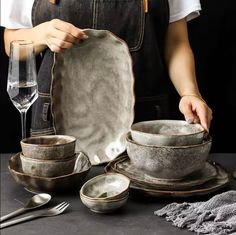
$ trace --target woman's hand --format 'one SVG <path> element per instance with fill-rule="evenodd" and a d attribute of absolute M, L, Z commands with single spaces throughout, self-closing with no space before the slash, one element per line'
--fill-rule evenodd
<path fill-rule="evenodd" d="M 59 19 L 53 19 L 53 20 L 43 23 L 35 27 L 35 31 L 39 37 L 41 42 L 40 44 L 47 45 L 50 49 L 52 51 L 57 53 L 65 49 L 71 48 L 74 44 L 76 44 L 82 39 L 86 39 L 87 35 L 80 29 L 71 24 L 66 22 Z"/>
<path fill-rule="evenodd" d="M 36 54 L 40 53 L 42 51 L 48 46 L 53 52 L 59 52 L 63 50 L 71 47 L 82 39 L 86 39 L 87 35 L 80 29 L 71 24 L 61 20 L 57 19 L 53 19 L 53 20 L 42 23 L 32 28 L 12 29 L 4 29 L 4 33 L 5 50 L 8 56 L 10 52 L 10 42 L 14 40 L 30 40 L 34 42 L 34 46 Z"/>
<path fill-rule="evenodd" d="M 184 116 L 186 121 L 187 121 L 190 123 L 200 123 L 207 132 L 209 132 L 210 125 L 212 118 L 212 111 L 208 106 L 204 100 L 200 97 L 189 95 L 183 95 L 179 103 L 179 108 L 181 112 Z"/>

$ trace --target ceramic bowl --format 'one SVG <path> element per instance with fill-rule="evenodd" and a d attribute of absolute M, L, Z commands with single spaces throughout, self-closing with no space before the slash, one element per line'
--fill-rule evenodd
<path fill-rule="evenodd" d="M 88 181 L 81 187 L 80 194 L 87 198 L 91 200 L 108 200 L 117 198 L 121 198 L 128 193 L 129 190 L 130 180 L 129 178 L 121 174 L 117 173 L 108 173 L 106 174 L 102 174 L 95 177 L 94 177 Z"/>
<path fill-rule="evenodd" d="M 208 158 L 210 150 L 212 145 L 212 140 L 209 136 L 207 140 L 203 140 L 202 143 L 196 145 L 180 146 L 156 146 L 146 145 L 140 144 L 132 140 L 130 132 L 127 135 L 127 152 L 131 162 L 134 166 L 140 169 L 148 172 L 148 174 L 152 175 L 158 178 L 171 179 L 181 179 L 190 174 L 204 167 L 205 163 Z"/>
<path fill-rule="evenodd" d="M 31 137 L 21 140 L 20 145 L 21 143 L 22 152 L 25 157 L 36 158 L 34 159 L 52 160 L 56 160 L 65 159 L 70 157 L 74 155 L 75 151 L 76 138 L 72 136 L 64 135 L 49 135 L 47 136 L 43 136 Z"/>
<path fill-rule="evenodd" d="M 128 198 L 129 193 L 130 179 L 122 174 L 116 173 L 107 173 L 105 174 L 99 175 L 93 178 L 88 181 L 81 187 L 80 192 L 80 197 L 82 202 L 91 210 L 95 212 L 102 213 L 107 213 L 119 208 L 125 204 Z"/>
<path fill-rule="evenodd" d="M 132 139 L 136 142 L 141 144 L 161 146 L 181 146 L 199 144 L 201 143 L 204 137 L 205 132 L 203 127 L 199 124 L 189 124 L 188 122 L 181 120 L 154 120 L 152 121 L 145 121 L 136 123 L 131 126 L 131 133 Z"/>
<path fill-rule="evenodd" d="M 77 158 L 77 154 L 75 154 L 71 157 L 67 159 L 59 160 L 42 160 L 26 157 L 22 154 L 20 154 L 20 156 L 22 167 L 24 173 L 36 176 L 51 177 L 52 177 L 69 174 L 73 172 L 75 164 L 75 162 Z"/>
<path fill-rule="evenodd" d="M 66 175 L 55 177 L 45 177 L 33 176 L 29 174 L 23 173 L 22 166 L 20 157 L 20 153 L 16 153 L 18 154 L 12 156 L 9 161 L 8 168 L 10 173 L 16 182 L 24 187 L 28 190 L 35 192 L 55 192 L 62 193 L 75 190 L 83 183 L 87 175 L 91 168 L 91 164 L 87 156 L 83 153 L 79 153 L 75 163 L 74 170 L 72 173 Z"/>
<path fill-rule="evenodd" d="M 84 194 L 80 194 L 81 201 L 82 201 L 84 205 L 88 207 L 91 211 L 98 213 L 108 213 L 112 212 L 117 209 L 125 205 L 128 199 L 128 194 L 121 198 L 116 199 L 104 200 L 91 200 L 83 195 Z"/>

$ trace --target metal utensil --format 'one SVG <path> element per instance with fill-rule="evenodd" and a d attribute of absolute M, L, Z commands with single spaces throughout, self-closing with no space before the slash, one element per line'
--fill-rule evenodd
<path fill-rule="evenodd" d="M 1 217 L 0 220 L 0 222 L 2 222 L 10 218 L 14 217 L 23 213 L 28 210 L 31 210 L 42 206 L 49 202 L 51 198 L 51 195 L 44 193 L 40 194 L 38 194 L 33 196 L 25 205 L 24 207 L 17 210 L 6 215 Z"/>
<path fill-rule="evenodd" d="M 34 215 L 30 215 L 25 217 L 14 220 L 0 224 L 0 229 L 8 227 L 12 225 L 20 223 L 31 220 L 38 218 L 45 217 L 55 216 L 61 214 L 69 205 L 69 203 L 63 202 L 58 205 L 52 208 L 42 212 Z"/>

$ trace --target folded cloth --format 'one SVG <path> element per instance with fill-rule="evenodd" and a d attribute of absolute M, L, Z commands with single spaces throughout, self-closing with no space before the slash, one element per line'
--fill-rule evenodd
<path fill-rule="evenodd" d="M 186 228 L 192 231 L 199 233 L 215 235 L 217 234 L 221 235 L 230 234 L 236 234 L 236 191 L 232 190 L 216 195 L 205 202 L 185 203 L 172 203 L 159 210 L 155 211 L 154 214 L 158 216 L 164 216 L 167 221 L 171 221 L 175 226 L 182 228 Z"/>

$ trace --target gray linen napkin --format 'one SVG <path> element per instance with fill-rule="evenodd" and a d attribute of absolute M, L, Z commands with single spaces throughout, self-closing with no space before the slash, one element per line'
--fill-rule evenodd
<path fill-rule="evenodd" d="M 182 228 L 186 228 L 194 232 L 214 235 L 219 234 L 219 235 L 232 234 L 236 234 L 236 191 L 232 190 L 216 195 L 206 202 L 186 203 L 172 203 L 159 210 L 155 211 L 154 214 L 158 216 L 164 216 L 167 221 L 171 221 L 175 226 Z"/>

